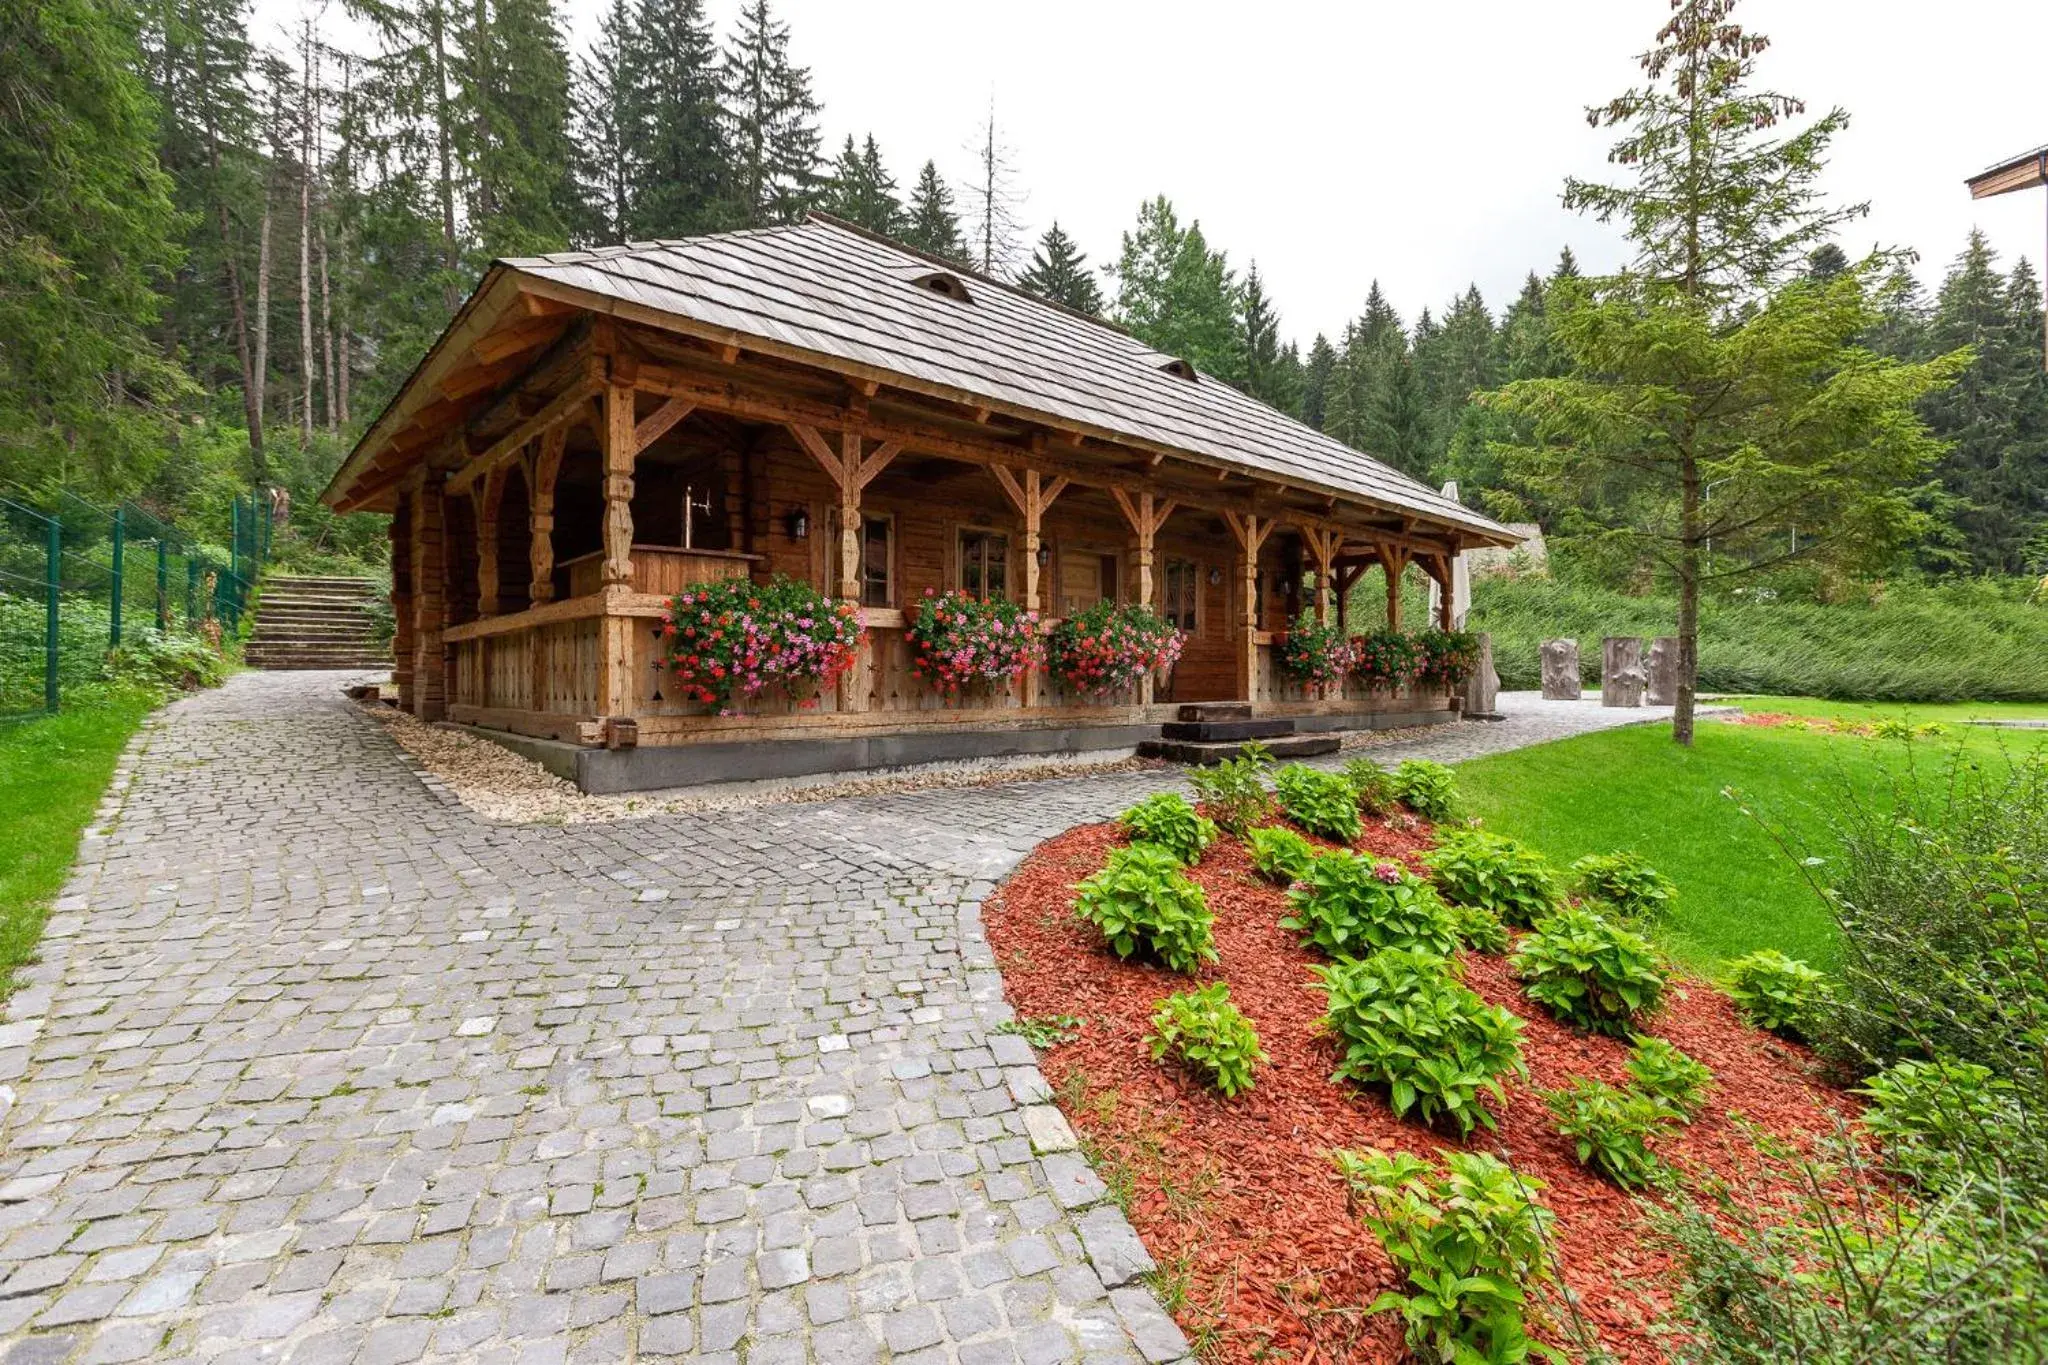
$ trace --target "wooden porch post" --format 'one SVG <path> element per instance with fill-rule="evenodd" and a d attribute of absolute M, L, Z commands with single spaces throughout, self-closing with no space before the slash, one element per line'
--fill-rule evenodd
<path fill-rule="evenodd" d="M 1407 551 L 1394 545 L 1382 544 L 1377 550 L 1387 580 L 1387 623 L 1390 630 L 1399 632 L 1402 628 L 1401 581 L 1410 556 Z"/>
<path fill-rule="evenodd" d="M 401 491 L 389 528 L 392 580 L 391 604 L 395 625 L 392 643 L 394 684 L 398 687 L 400 708 L 410 711 L 414 705 L 413 608 L 413 583 L 411 563 L 412 536 L 411 523 L 416 500 Z"/>
<path fill-rule="evenodd" d="M 630 384 L 614 382 L 606 387 L 602 450 L 604 517 L 602 528 L 602 593 L 610 600 L 631 591 L 633 529 L 631 502 L 634 492 L 634 472 L 638 449 L 635 443 L 635 391 Z M 632 619 L 607 613 L 600 620 L 597 690 L 597 709 L 601 722 L 632 714 Z"/>
<path fill-rule="evenodd" d="M 1134 495 L 1117 485 L 1109 490 L 1133 532 L 1131 547 L 1137 571 L 1138 601 L 1146 607 L 1156 609 L 1154 598 L 1154 550 L 1157 530 L 1174 511 L 1177 503 L 1170 499 L 1161 501 L 1149 490 Z M 1139 703 L 1146 706 L 1152 703 L 1155 680 L 1149 672 L 1141 681 Z"/>
<path fill-rule="evenodd" d="M 535 606 L 554 599 L 554 557 L 552 540 L 556 484 L 566 444 L 567 428 L 559 425 L 542 436 L 538 453 L 529 471 L 530 512 L 529 599 Z"/>
<path fill-rule="evenodd" d="M 1038 470 L 1015 471 L 1004 465 L 992 464 L 988 469 L 1024 521 L 1024 533 L 1025 609 L 1034 614 L 1042 614 L 1044 607 L 1041 591 L 1041 571 L 1038 560 L 1042 537 L 1042 521 L 1044 512 L 1068 485 L 1068 478 L 1058 476 L 1047 486 Z M 1023 683 L 1022 704 L 1028 708 L 1040 704 L 1040 680 L 1037 671 L 1026 671 Z"/>
<path fill-rule="evenodd" d="M 500 614 L 501 606 L 498 530 L 499 514 L 506 483 L 505 468 L 494 468 L 479 484 L 472 485 L 477 544 L 478 617 L 483 618 Z"/>
<path fill-rule="evenodd" d="M 1333 588 L 1333 565 L 1343 546 L 1342 531 L 1314 526 L 1303 526 L 1303 536 L 1316 563 L 1315 578 L 1316 601 L 1319 622 L 1327 627 L 1331 622 L 1334 603 Z"/>
<path fill-rule="evenodd" d="M 858 608 L 860 604 L 861 498 L 864 488 L 890 464 L 903 448 L 897 442 L 885 442 L 863 455 L 864 440 L 856 427 L 843 429 L 838 453 L 815 427 L 790 422 L 787 429 L 837 487 L 841 527 L 838 575 L 838 597 Z M 870 640 L 854 670 L 841 679 L 839 708 L 843 711 L 866 711 L 872 667 L 872 644 Z"/>
<path fill-rule="evenodd" d="M 1452 558 L 1447 554 L 1440 553 L 1435 557 L 1438 568 L 1437 579 L 1439 586 L 1438 616 L 1437 625 L 1440 630 L 1449 631 L 1453 628 L 1455 620 L 1455 604 L 1453 599 L 1454 567 Z"/>
<path fill-rule="evenodd" d="M 413 589 L 413 714 L 427 722 L 443 720 L 446 713 L 446 666 L 442 633 L 445 623 L 445 506 L 440 473 L 423 469 L 412 499 L 410 563 Z"/>
<path fill-rule="evenodd" d="M 1240 546 L 1243 583 L 1243 612 L 1241 648 L 1238 664 L 1238 691 L 1244 700 L 1255 703 L 1257 678 L 1257 634 L 1259 623 L 1258 567 L 1260 551 L 1273 528 L 1272 520 L 1261 521 L 1256 513 L 1240 514 L 1226 510 L 1224 516 Z"/>

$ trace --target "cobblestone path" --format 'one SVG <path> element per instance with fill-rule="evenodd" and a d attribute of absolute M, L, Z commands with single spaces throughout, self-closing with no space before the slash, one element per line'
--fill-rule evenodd
<path fill-rule="evenodd" d="M 991 1031 L 1007 1014 L 976 908 L 998 878 L 1037 841 L 1180 779 L 1145 773 L 563 827 L 489 825 L 460 808 L 339 696 L 337 674 L 248 674 L 164 711 L 125 759 L 0 1034 L 0 1360 L 6 1364 L 174 1359 L 319 1362 L 704 1360 L 958 1362 L 1176 1359 L 1186 1346 L 1138 1277 L 1150 1266 L 1129 1226 L 1077 1152 L 1023 1040 Z M 1597 707 L 1541 714 L 1510 704 L 1511 719 L 1374 751 L 1383 759 L 1512 747 L 1616 721 Z"/>

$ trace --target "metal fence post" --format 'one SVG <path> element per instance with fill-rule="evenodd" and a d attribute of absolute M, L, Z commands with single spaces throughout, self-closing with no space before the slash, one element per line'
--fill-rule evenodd
<path fill-rule="evenodd" d="M 198 596 L 200 576 L 200 562 L 190 551 L 189 545 L 186 557 L 187 570 L 186 577 L 186 600 L 185 621 L 188 632 L 196 630 L 199 619 L 199 607 Z"/>
<path fill-rule="evenodd" d="M 117 504 L 112 513 L 110 619 L 110 648 L 119 649 L 122 640 L 123 575 L 125 540 L 124 511 Z"/>
<path fill-rule="evenodd" d="M 168 632 L 170 625 L 169 570 L 169 552 L 168 541 L 160 525 L 157 543 L 156 590 L 157 618 L 157 629 L 160 634 Z"/>
<path fill-rule="evenodd" d="M 231 503 L 230 573 L 239 575 L 242 532 L 242 505 L 240 496 L 236 495 Z"/>
<path fill-rule="evenodd" d="M 46 519 L 46 628 L 44 685 L 46 710 L 54 714 L 59 708 L 59 647 L 62 541 L 62 522 L 55 516 Z"/>

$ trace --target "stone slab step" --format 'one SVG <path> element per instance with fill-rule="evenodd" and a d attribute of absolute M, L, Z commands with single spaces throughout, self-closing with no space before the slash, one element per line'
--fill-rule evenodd
<path fill-rule="evenodd" d="M 1162 739 L 1143 741 L 1138 748 L 1140 755 L 1195 766 L 1207 766 L 1243 756 L 1243 744 L 1233 742 L 1205 742 Z M 1337 752 L 1341 747 L 1341 739 L 1335 735 L 1291 735 L 1263 742 L 1273 758 L 1293 759 Z"/>
<path fill-rule="evenodd" d="M 1253 739 L 1262 740 L 1294 734 L 1295 722 L 1287 718 L 1264 718 L 1260 719 L 1168 722 L 1162 725 L 1162 738 L 1169 740 L 1204 742 L 1240 742 Z"/>
<path fill-rule="evenodd" d="M 1253 706 L 1247 701 L 1226 701 L 1185 704 L 1179 707 L 1178 720 L 1187 723 L 1197 723 L 1209 721 L 1251 719 Z"/>

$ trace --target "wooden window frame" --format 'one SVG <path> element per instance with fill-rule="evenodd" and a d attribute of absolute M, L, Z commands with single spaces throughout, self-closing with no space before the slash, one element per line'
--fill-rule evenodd
<path fill-rule="evenodd" d="M 1004 579 L 1002 590 L 997 596 L 1004 600 L 1011 600 L 1009 589 L 1013 566 L 1011 562 L 1015 533 L 1009 528 L 976 523 L 955 523 L 951 540 L 953 565 L 952 582 L 960 591 L 970 591 L 967 581 L 968 552 L 967 541 L 970 536 L 985 542 L 1000 541 L 1002 546 L 1000 558 Z M 974 594 L 988 601 L 991 595 L 987 591 L 987 571 L 990 558 L 985 549 L 980 556 L 981 590 Z"/>
<path fill-rule="evenodd" d="M 1166 558 L 1161 571 L 1161 597 L 1167 619 L 1190 635 L 1198 634 L 1204 618 L 1202 607 L 1202 566 L 1196 561 L 1182 557 L 1174 556 Z M 1176 570 L 1184 571 L 1187 576 L 1187 623 L 1183 625 L 1173 613 L 1172 585 Z"/>
<path fill-rule="evenodd" d="M 891 609 L 900 606 L 897 567 L 898 550 L 897 521 L 895 514 L 863 511 L 861 515 L 859 579 L 861 586 L 861 606 L 869 608 Z M 881 575 L 884 601 L 869 601 L 868 525 L 878 522 L 884 526 L 884 562 Z"/>

